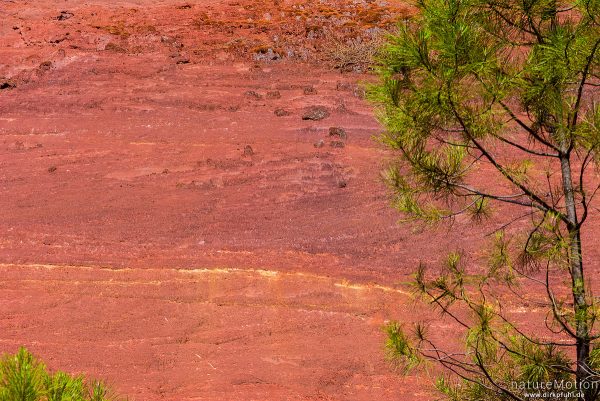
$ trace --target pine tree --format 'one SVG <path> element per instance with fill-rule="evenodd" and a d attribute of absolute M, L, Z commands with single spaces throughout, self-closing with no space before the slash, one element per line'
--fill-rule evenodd
<path fill-rule="evenodd" d="M 591 206 L 600 184 L 594 171 L 600 160 L 600 109 L 597 101 L 600 82 L 600 0 L 419 0 L 416 16 L 403 22 L 381 51 L 378 83 L 370 91 L 385 131 L 380 140 L 398 155 L 384 175 L 393 192 L 393 205 L 409 219 L 437 225 L 466 214 L 477 224 L 500 210 L 508 217 L 496 231 L 485 274 L 470 274 L 463 254 L 453 253 L 435 278 L 422 264 L 417 270 L 415 283 L 416 291 L 467 331 L 464 354 L 447 353 L 429 339 L 425 327 L 418 325 L 411 336 L 400 323 L 387 326 L 390 356 L 412 367 L 424 359 L 437 361 L 452 375 L 438 381 L 438 388 L 451 400 L 509 399 L 522 400 L 525 390 L 511 388 L 511 381 L 575 380 L 585 390 L 581 400 L 599 400 L 599 387 L 583 385 L 595 380 L 595 370 L 600 367 L 600 346 L 596 329 L 598 309 L 585 274 L 581 230 L 596 209 Z M 495 295 L 498 284 L 518 292 L 528 282 L 542 287 L 549 313 L 547 338 L 537 333 L 528 333 L 507 317 Z M 569 297 L 559 296 L 562 284 L 568 283 Z M 472 319 L 455 311 L 470 310 Z M 526 231 L 519 229 L 529 220 Z"/>

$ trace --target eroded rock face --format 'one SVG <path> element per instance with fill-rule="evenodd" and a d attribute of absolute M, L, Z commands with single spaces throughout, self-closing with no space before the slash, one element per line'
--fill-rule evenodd
<path fill-rule="evenodd" d="M 64 1 L 40 0 L 33 2 L 1 2 L 8 15 L 0 26 L 0 132 L 0 274 L 7 284 L 0 295 L 0 316 L 5 317 L 0 353 L 22 344 L 52 361 L 52 368 L 88 372 L 113 384 L 119 392 L 139 401 L 179 400 L 336 399 L 359 401 L 396 398 L 417 401 L 418 388 L 389 370 L 382 356 L 380 327 L 387 318 L 409 317 L 404 296 L 393 284 L 405 280 L 412 262 L 424 254 L 436 254 L 432 235 L 411 234 L 409 242 L 377 176 L 383 155 L 370 138 L 380 130 L 367 105 L 350 91 L 336 90 L 338 81 L 354 86 L 358 77 L 299 62 L 273 46 L 286 60 L 252 61 L 252 51 L 265 37 L 282 39 L 280 18 L 311 15 L 304 1 L 279 1 L 281 10 L 259 10 L 271 2 L 231 1 Z M 347 127 L 353 142 L 342 150 L 330 146 L 330 141 L 343 141 L 341 135 L 327 136 L 329 127 Z M 323 36 L 295 38 L 297 25 L 289 25 L 295 53 Z M 306 122 L 301 119 L 309 106 L 318 105 Z M 255 18 L 268 12 L 271 20 Z M 303 87 L 315 88 L 305 97 Z M 341 103 L 352 113 L 338 111 Z M 440 246 L 449 246 L 442 235 Z"/>

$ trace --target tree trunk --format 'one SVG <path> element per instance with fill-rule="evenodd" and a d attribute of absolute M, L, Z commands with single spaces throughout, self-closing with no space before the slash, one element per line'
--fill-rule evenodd
<path fill-rule="evenodd" d="M 581 244 L 580 230 L 578 222 L 576 205 L 574 195 L 569 156 L 564 155 L 560 157 L 561 165 L 562 179 L 568 223 L 569 243 L 569 259 L 570 273 L 572 280 L 572 291 L 575 317 L 577 365 L 576 372 L 576 377 L 578 388 L 583 381 L 591 375 L 588 365 L 590 350 L 590 345 L 588 319 L 588 305 L 586 300 L 585 285 Z M 588 401 L 592 399 L 591 391 L 585 391 L 585 397 L 578 399 Z"/>

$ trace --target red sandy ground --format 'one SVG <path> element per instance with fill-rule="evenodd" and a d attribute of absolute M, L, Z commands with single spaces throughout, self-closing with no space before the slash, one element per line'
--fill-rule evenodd
<path fill-rule="evenodd" d="M 22 344 L 47 361 L 51 368 L 90 374 L 104 379 L 133 400 L 422 400 L 428 380 L 402 377 L 391 371 L 384 359 L 382 325 L 386 319 L 413 320 L 422 316 L 401 286 L 417 262 L 462 243 L 471 233 L 457 224 L 456 235 L 416 233 L 397 225 L 398 215 L 391 209 L 378 175 L 387 155 L 371 138 L 380 130 L 355 83 L 368 77 L 319 68 L 299 49 L 295 28 L 285 24 L 291 2 L 213 1 L 0 1 L 0 77 L 15 88 L 0 90 L 0 351 L 12 352 Z M 296 56 L 270 62 L 252 62 L 251 46 L 267 43 L 288 28 L 287 44 Z M 302 121 L 302 111 L 310 105 L 326 105 L 332 116 L 320 121 Z M 345 148 L 329 147 L 328 128 L 334 126 L 346 128 L 349 137 Z M 70 19 L 56 20 L 62 10 L 74 13 Z M 345 7 L 375 6 L 347 0 Z M 291 114 L 279 118 L 273 112 L 282 107 Z M 303 86 L 313 86 L 318 93 L 305 95 Z M 279 91 L 281 98 L 267 97 L 267 91 Z M 267 17 L 265 25 L 247 22 Z M 312 145 L 320 139 L 326 140 L 322 149 Z M 243 155 L 248 144 L 255 154 Z M 261 98 L 245 95 L 254 90 Z"/>

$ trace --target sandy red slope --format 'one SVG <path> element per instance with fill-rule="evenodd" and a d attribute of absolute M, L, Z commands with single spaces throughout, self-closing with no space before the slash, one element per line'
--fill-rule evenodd
<path fill-rule="evenodd" d="M 427 260 L 477 234 L 455 225 L 455 235 L 420 233 L 398 226 L 378 174 L 388 155 L 371 138 L 380 130 L 355 83 L 368 77 L 318 68 L 302 50 L 308 42 L 295 36 L 305 25 L 281 28 L 291 13 L 292 2 L 211 1 L 45 1 L 1 1 L 0 76 L 5 87 L 0 94 L 0 351 L 12 351 L 24 344 L 56 369 L 88 373 L 108 380 L 120 392 L 138 400 L 404 400 L 420 398 L 427 381 L 398 377 L 384 361 L 382 322 L 399 317 L 409 321 L 419 316 L 401 284 L 419 260 Z M 290 56 L 278 61 L 251 61 L 265 46 L 277 49 L 273 36 L 285 35 Z M 329 127 L 342 127 L 349 133 L 344 148 L 330 147 Z M 318 122 L 300 118 L 309 106 L 326 106 L 331 116 Z M 345 2 L 345 7 L 376 7 L 365 2 Z M 276 116 L 276 109 L 285 109 L 290 115 Z"/>

